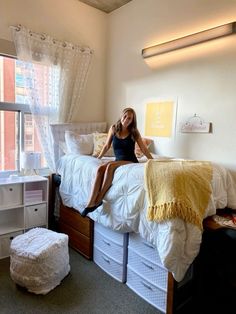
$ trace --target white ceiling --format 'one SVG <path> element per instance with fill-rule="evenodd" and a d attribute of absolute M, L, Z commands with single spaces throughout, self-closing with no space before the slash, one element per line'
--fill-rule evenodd
<path fill-rule="evenodd" d="M 132 0 L 78 0 L 93 7 L 103 11 L 107 13 L 109 13 L 115 10 L 131 1 Z"/>

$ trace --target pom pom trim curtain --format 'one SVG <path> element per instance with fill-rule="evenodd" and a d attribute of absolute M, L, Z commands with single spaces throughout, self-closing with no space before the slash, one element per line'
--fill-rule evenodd
<path fill-rule="evenodd" d="M 24 71 L 25 87 L 29 102 L 31 112 L 33 116 L 44 153 L 46 159 L 49 167 L 52 171 L 56 170 L 53 145 L 54 145 L 50 130 L 50 123 L 60 123 L 71 122 L 76 109 L 77 113 L 78 108 L 82 108 L 81 99 L 82 94 L 85 88 L 91 63 L 93 51 L 87 47 L 82 47 L 68 42 L 64 42 L 57 40 L 46 34 L 35 33 L 23 26 L 11 26 L 12 34 L 17 54 L 17 58 L 24 62 Z"/>

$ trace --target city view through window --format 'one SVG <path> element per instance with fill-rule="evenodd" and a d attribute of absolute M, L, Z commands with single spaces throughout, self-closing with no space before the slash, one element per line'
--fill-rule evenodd
<path fill-rule="evenodd" d="M 37 134 L 34 122 L 29 110 L 27 94 L 27 88 L 24 84 L 23 73 L 23 62 L 10 58 L 0 56 L 0 171 L 20 171 L 20 155 L 21 151 L 28 152 L 41 152 L 41 167 L 46 167 L 46 162 L 42 155 L 42 150 Z"/>

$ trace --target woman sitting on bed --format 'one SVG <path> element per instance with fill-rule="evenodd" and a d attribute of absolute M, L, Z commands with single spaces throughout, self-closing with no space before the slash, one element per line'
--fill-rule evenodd
<path fill-rule="evenodd" d="M 112 143 L 115 156 L 115 161 L 111 161 L 103 164 L 98 168 L 94 184 L 91 196 L 86 208 L 85 208 L 81 214 L 84 218 L 89 213 L 94 211 L 97 208 L 102 205 L 102 201 L 106 193 L 110 187 L 112 183 L 114 172 L 119 166 L 124 165 L 130 163 L 136 163 L 138 162 L 137 158 L 135 154 L 135 143 L 136 141 L 140 148 L 143 153 L 148 159 L 152 159 L 152 156 L 143 142 L 140 134 L 137 128 L 136 113 L 132 108 L 127 108 L 123 110 L 121 118 L 118 120 L 116 124 L 111 126 L 109 130 L 106 142 L 97 158 L 101 159 L 108 150 Z"/>

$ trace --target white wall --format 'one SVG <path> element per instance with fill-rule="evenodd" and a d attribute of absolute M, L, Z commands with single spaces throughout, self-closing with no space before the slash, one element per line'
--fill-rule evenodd
<path fill-rule="evenodd" d="M 215 42 L 193 47 L 181 52 L 172 53 L 152 60 L 147 64 L 141 56 L 142 48 L 161 42 L 236 20 L 236 0 L 229 0 L 134 0 L 109 15 L 108 62 L 108 71 L 106 108 L 107 120 L 111 123 L 115 122 L 120 115 L 121 109 L 127 106 L 131 106 L 137 111 L 139 131 L 144 134 L 145 105 L 148 100 L 178 100 L 177 120 L 175 137 L 170 139 L 164 138 L 155 138 L 155 151 L 163 155 L 216 161 L 223 164 L 229 168 L 236 170 L 236 35 Z M 195 113 L 200 116 L 206 121 L 212 122 L 213 130 L 211 134 L 184 134 L 179 132 L 180 124 Z"/>
<path fill-rule="evenodd" d="M 234 120 L 236 116 L 236 36 L 219 41 L 206 47 L 202 46 L 169 56 L 165 55 L 147 63 L 141 58 L 141 51 L 144 47 L 202 30 L 211 27 L 236 20 L 236 0 L 134 0 L 108 15 L 76 0 L 0 0 L 0 39 L 11 40 L 10 25 L 22 24 L 36 32 L 45 32 L 60 40 L 65 40 L 84 45 L 90 46 L 95 52 L 92 66 L 85 94 L 82 100 L 85 108 L 73 119 L 79 121 L 107 120 L 112 124 L 119 116 L 122 108 L 132 106 L 137 110 L 139 130 L 144 134 L 145 105 L 148 100 L 178 100 L 177 123 L 176 136 L 170 139 L 155 138 L 155 151 L 163 155 L 210 160 L 222 163 L 232 169 L 236 169 L 235 157 L 236 153 L 236 129 Z M 179 125 L 195 113 L 213 123 L 213 132 L 209 134 L 183 134 L 179 132 Z"/>
<path fill-rule="evenodd" d="M 44 32 L 59 40 L 65 40 L 77 44 L 88 46 L 94 50 L 93 60 L 86 90 L 82 100 L 82 104 L 85 109 L 81 110 L 74 119 L 76 121 L 104 121 L 105 111 L 105 70 L 106 54 L 107 32 L 107 15 L 100 11 L 84 4 L 76 0 L 8 0 L 0 0 L 0 40 L 12 41 L 11 34 L 9 26 L 21 24 L 35 32 Z M 1 48 L 0 44 L 0 53 L 4 52 Z"/>

